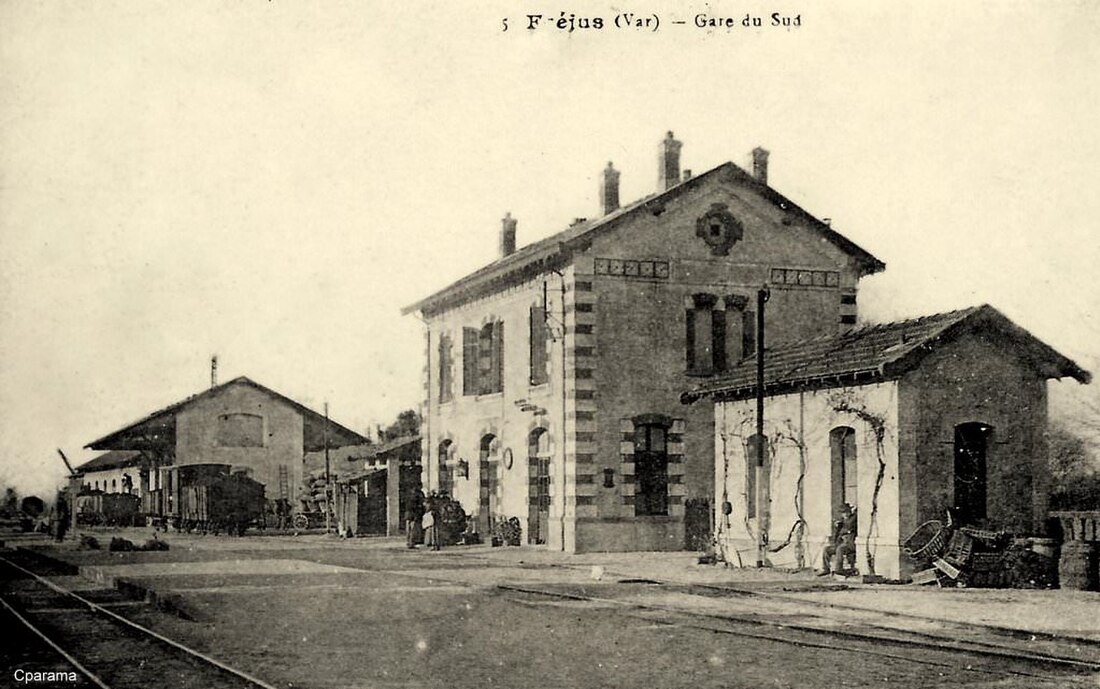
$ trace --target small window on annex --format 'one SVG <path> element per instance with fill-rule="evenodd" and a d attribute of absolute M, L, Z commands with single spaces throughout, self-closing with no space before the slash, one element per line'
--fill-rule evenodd
<path fill-rule="evenodd" d="M 216 444 L 222 447 L 264 447 L 264 421 L 262 416 L 244 413 L 233 413 L 219 415 L 216 434 Z"/>
<path fill-rule="evenodd" d="M 668 515 L 668 462 L 667 433 L 670 424 L 665 422 L 635 424 L 634 437 L 635 515 L 640 516 Z"/>

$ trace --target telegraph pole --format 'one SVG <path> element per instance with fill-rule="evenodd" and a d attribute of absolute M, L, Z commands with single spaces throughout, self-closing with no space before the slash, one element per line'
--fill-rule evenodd
<path fill-rule="evenodd" d="M 765 517 L 767 509 L 764 503 L 766 496 L 763 485 L 766 445 L 764 434 L 764 356 L 765 336 L 764 332 L 765 316 L 765 305 L 770 295 L 766 286 L 757 291 L 756 328 L 756 440 L 755 491 L 757 556 L 756 565 L 759 569 L 764 566 L 766 558 L 765 545 Z"/>
<path fill-rule="evenodd" d="M 325 487 L 324 491 L 325 499 L 325 527 L 326 533 L 331 533 L 331 482 L 328 431 L 329 419 L 328 404 L 326 400 L 324 404 L 324 417 L 323 436 L 325 467 Z"/>

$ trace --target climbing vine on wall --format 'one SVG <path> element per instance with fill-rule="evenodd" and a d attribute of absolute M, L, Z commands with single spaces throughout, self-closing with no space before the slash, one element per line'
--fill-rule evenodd
<path fill-rule="evenodd" d="M 871 429 L 875 439 L 875 454 L 878 466 L 871 503 L 871 510 L 865 544 L 865 551 L 869 573 L 875 575 L 875 551 L 877 547 L 876 538 L 878 531 L 878 498 L 885 476 L 886 465 L 884 444 L 886 435 L 886 421 L 885 417 L 868 409 L 864 403 L 857 401 L 852 391 L 844 391 L 831 394 L 828 402 L 834 411 L 852 415 L 867 424 Z"/>

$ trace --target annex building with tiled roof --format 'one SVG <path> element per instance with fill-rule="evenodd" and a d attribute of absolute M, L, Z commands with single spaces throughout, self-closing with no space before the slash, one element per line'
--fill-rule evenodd
<path fill-rule="evenodd" d="M 983 529 L 1033 535 L 1042 534 L 1047 516 L 1049 482 L 1046 441 L 1048 379 L 1068 378 L 1087 384 L 1092 375 L 990 306 L 984 305 L 910 320 L 856 327 L 842 332 L 766 345 L 763 360 L 763 439 L 756 435 L 758 378 L 755 357 L 741 361 L 723 375 L 691 387 L 681 396 L 686 405 L 708 407 L 714 414 L 716 486 L 716 538 L 728 561 L 754 563 L 761 533 L 767 564 L 792 567 L 821 566 L 833 525 L 846 503 L 856 508 L 856 567 L 863 573 L 905 579 L 912 571 L 900 544 L 924 522 L 952 518 Z M 765 463 L 757 474 L 757 448 L 763 442 Z"/>

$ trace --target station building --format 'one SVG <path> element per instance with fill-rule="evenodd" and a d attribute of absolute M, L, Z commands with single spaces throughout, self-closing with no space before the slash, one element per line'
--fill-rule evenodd
<path fill-rule="evenodd" d="M 715 488 L 713 412 L 702 405 L 681 405 L 680 391 L 725 372 L 755 351 L 755 295 L 762 284 L 770 283 L 766 340 L 797 340 L 835 333 L 856 323 L 859 279 L 884 269 L 883 263 L 768 185 L 768 151 L 753 150 L 751 172 L 729 162 L 695 176 L 680 167 L 681 144 L 670 132 L 658 145 L 658 186 L 654 194 L 622 207 L 619 202 L 619 173 L 610 163 L 600 176 L 600 218 L 584 220 L 517 250 L 517 221 L 508 214 L 502 221 L 499 259 L 406 308 L 426 321 L 422 450 L 424 488 L 455 496 L 484 533 L 502 519 L 518 517 L 528 541 L 568 552 L 682 549 L 691 533 L 709 534 Z"/>

